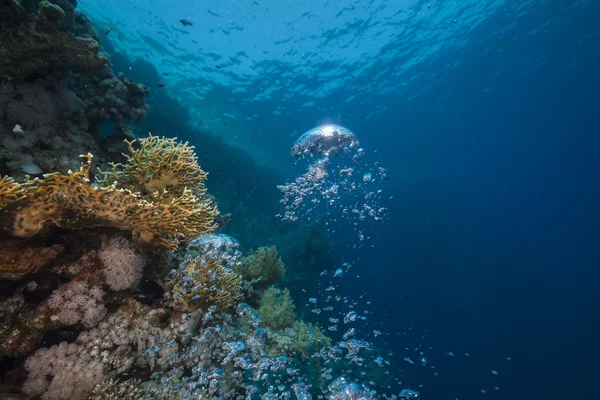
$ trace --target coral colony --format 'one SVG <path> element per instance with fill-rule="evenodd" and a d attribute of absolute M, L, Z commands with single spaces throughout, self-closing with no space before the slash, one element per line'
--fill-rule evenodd
<path fill-rule="evenodd" d="M 281 285 L 287 270 L 275 246 L 262 247 L 244 254 L 237 240 L 218 231 L 224 221 L 205 186 L 208 174 L 201 169 L 193 146 L 176 139 L 149 135 L 136 139 L 126 122 L 145 118 L 147 88 L 120 75 L 115 76 L 99 44 L 98 34 L 86 17 L 75 10 L 76 0 L 38 1 L 0 0 L 0 109 L 1 121 L 0 154 L 3 164 L 0 176 L 0 358 L 3 373 L 0 388 L 1 399 L 85 400 L 132 399 L 303 399 L 414 398 L 418 393 L 388 384 L 382 393 L 348 378 L 357 370 L 375 370 L 385 363 L 371 344 L 356 337 L 358 316 L 338 306 L 346 333 L 337 343 L 312 317 L 298 315 L 289 290 Z M 329 172 L 325 159 L 359 145 L 353 133 L 338 126 L 307 133 L 293 149 L 294 156 L 315 155 L 304 180 L 311 184 L 292 183 L 284 191 L 286 200 L 293 204 L 308 191 L 318 190 L 328 200 L 337 197 L 318 177 Z M 360 216 L 378 218 L 386 212 L 373 205 L 359 209 Z M 352 191 L 351 171 L 341 168 L 339 185 Z M 111 135 L 100 135 L 100 125 L 110 119 L 117 125 Z M 296 207 L 292 205 L 286 215 L 293 220 Z M 380 180 L 388 179 L 383 170 L 377 170 Z M 335 308 L 328 304 L 322 310 L 329 313 Z M 357 161 L 362 155 L 360 148 L 353 159 Z"/>

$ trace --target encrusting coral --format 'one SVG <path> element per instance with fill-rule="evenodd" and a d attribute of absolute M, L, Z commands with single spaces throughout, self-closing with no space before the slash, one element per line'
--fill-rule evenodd
<path fill-rule="evenodd" d="M 46 247 L 25 246 L 16 239 L 3 239 L 0 248 L 0 279 L 5 279 L 16 280 L 41 269 L 50 263 L 58 256 L 64 252 L 64 246 L 56 244 Z"/>
<path fill-rule="evenodd" d="M 105 120 L 111 120 L 120 125 L 110 141 L 122 135 L 126 121 L 140 121 L 146 117 L 149 107 L 145 102 L 150 89 L 112 70 L 108 55 L 102 48 L 98 33 L 88 18 L 76 11 L 77 0 L 25 0 L 0 0 L 0 157 L 3 171 L 16 178 L 21 178 L 23 174 L 36 175 L 56 171 L 65 172 L 79 163 L 78 155 L 90 152 L 96 155 L 95 164 L 105 166 L 105 159 L 115 159 L 112 153 L 115 149 L 104 145 L 107 140 L 100 132 Z"/>
<path fill-rule="evenodd" d="M 151 138 L 143 141 L 144 152 L 151 155 L 140 162 L 138 158 L 131 158 L 123 169 L 137 176 L 147 175 L 153 178 L 147 182 L 140 182 L 141 187 L 131 184 L 129 180 L 124 181 L 125 188 L 120 188 L 118 177 L 129 177 L 116 171 L 112 173 L 117 179 L 112 185 L 98 188 L 91 186 L 89 178 L 92 160 L 92 154 L 86 155 L 79 171 L 66 175 L 59 173 L 46 174 L 43 178 L 30 179 L 19 185 L 9 178 L 0 178 L 0 228 L 14 236 L 31 237 L 48 225 L 54 225 L 65 228 L 113 227 L 132 231 L 135 240 L 175 249 L 181 239 L 190 240 L 214 229 L 213 221 L 218 212 L 210 201 L 196 196 L 205 193 L 204 182 L 206 176 L 198 166 L 195 157 L 178 158 L 180 145 L 187 151 L 189 147 L 185 144 L 175 144 L 172 139 Z M 152 182 L 170 182 L 158 191 L 150 192 L 147 185 Z M 195 180 L 178 178 L 191 171 L 195 172 Z M 134 157 L 138 153 L 130 146 Z M 185 184 L 195 184 L 190 190 Z M 163 142 L 169 143 L 167 152 Z"/>
<path fill-rule="evenodd" d="M 108 59 L 99 55 L 99 43 L 92 38 L 79 37 L 72 33 L 60 29 L 65 23 L 75 30 L 75 23 L 86 18 L 77 13 L 77 19 L 73 19 L 73 13 L 71 9 L 71 20 L 67 22 L 66 13 L 62 8 L 47 1 L 35 2 L 26 2 L 30 5 L 36 5 L 37 13 L 29 11 L 16 0 L 0 0 L 0 75 L 5 75 L 15 79 L 24 79 L 33 74 L 51 70 L 58 71 L 84 71 L 88 73 L 96 71 L 108 63 Z"/>

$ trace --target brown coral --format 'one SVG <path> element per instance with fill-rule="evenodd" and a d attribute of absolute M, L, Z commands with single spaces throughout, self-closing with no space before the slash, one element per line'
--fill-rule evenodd
<path fill-rule="evenodd" d="M 196 258 L 189 263 L 183 270 L 179 271 L 172 282 L 173 287 L 172 292 L 175 301 L 183 303 L 188 310 L 192 311 L 202 308 L 208 308 L 212 306 L 216 306 L 218 312 L 224 312 L 237 302 L 240 298 L 239 291 L 240 291 L 241 279 L 238 274 L 224 267 L 214 260 L 205 260 L 201 258 Z"/>
<path fill-rule="evenodd" d="M 12 202 L 17 201 L 23 199 L 25 195 L 20 184 L 16 182 L 10 177 L 5 176 L 0 178 L 0 200 L 3 200 L 5 202 Z M 0 202 L 0 207 L 2 204 Z M 2 211 L 1 207 L 0 211 Z"/>
<path fill-rule="evenodd" d="M 67 176 L 60 173 L 47 174 L 41 179 L 29 180 L 21 186 L 8 179 L 3 179 L 4 183 L 0 192 L 0 228 L 5 230 L 13 236 L 28 237 L 35 235 L 47 225 L 54 225 L 67 228 L 114 227 L 125 230 L 131 230 L 135 239 L 173 249 L 177 247 L 180 239 L 188 240 L 210 231 L 214 228 L 212 221 L 217 212 L 208 201 L 203 201 L 194 196 L 193 192 L 185 187 L 180 190 L 181 195 L 175 196 L 163 192 L 151 200 L 145 200 L 138 194 L 126 189 L 119 189 L 113 185 L 98 189 L 90 185 L 89 174 L 93 155 L 87 154 L 78 172 L 70 172 Z"/>
<path fill-rule="evenodd" d="M 11 313 L 4 313 L 4 319 L 0 325 L 0 356 L 9 356 L 16 357 L 24 355 L 35 349 L 39 344 L 45 333 L 66 325 L 54 317 L 56 313 L 45 302 L 36 308 L 33 305 L 21 302 L 14 307 Z M 7 301 L 15 303 L 14 299 L 23 296 L 18 293 Z M 0 311 L 6 308 L 4 304 L 0 303 Z"/>
<path fill-rule="evenodd" d="M 14 280 L 19 279 L 28 274 L 35 272 L 48 264 L 64 251 L 64 247 L 59 245 L 55 245 L 48 247 L 37 248 L 35 247 L 23 247 L 19 242 L 7 240 L 2 242 L 0 249 L 0 279 L 9 279 Z"/>
<path fill-rule="evenodd" d="M 129 155 L 125 154 L 127 160 L 127 164 L 112 164 L 113 170 L 109 172 L 100 172 L 98 182 L 106 186 L 116 182 L 120 188 L 131 190 L 155 198 L 172 198 L 182 196 L 185 189 L 191 191 L 193 195 L 200 199 L 207 193 L 204 184 L 208 174 L 199 167 L 194 150 L 194 146 L 176 141 L 176 139 L 160 137 L 149 135 L 148 138 L 141 139 L 139 149 L 134 148 L 135 140 L 131 141 L 125 140 L 129 150 Z"/>

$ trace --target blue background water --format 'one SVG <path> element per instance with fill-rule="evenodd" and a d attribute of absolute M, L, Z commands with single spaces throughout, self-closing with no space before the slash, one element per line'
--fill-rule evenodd
<path fill-rule="evenodd" d="M 368 152 L 376 150 L 392 176 L 386 188 L 391 214 L 385 223 L 372 227 L 370 244 L 357 251 L 348 248 L 344 231 L 332 236 L 341 258 L 356 260 L 348 292 L 368 292 L 374 313 L 369 322 L 387 334 L 374 341 L 393 349 L 398 378 L 419 389 L 425 398 L 472 399 L 484 396 L 507 399 L 600 398 L 597 382 L 600 324 L 598 284 L 600 276 L 600 160 L 600 48 L 599 3 L 592 1 L 454 1 L 432 2 L 404 1 L 170 1 L 103 1 L 80 1 L 80 6 L 101 29 L 116 28 L 109 38 L 113 53 L 146 60 L 155 66 L 167 88 L 191 117 L 191 126 L 212 132 L 253 158 L 259 166 L 274 169 L 268 180 L 263 170 L 262 190 L 238 189 L 250 196 L 270 198 L 277 193 L 268 189 L 293 176 L 294 166 L 287 151 L 298 135 L 323 120 L 332 120 L 355 130 Z M 175 111 L 147 129 L 173 135 L 185 135 L 169 119 L 178 119 Z M 431 369 L 404 363 L 405 355 L 414 359 L 419 344 L 440 376 L 434 377 Z M 144 70 L 134 63 L 120 66 L 128 75 L 144 82 Z M 188 17 L 195 25 L 184 29 L 177 20 Z M 213 169 L 211 179 L 226 179 Z"/>

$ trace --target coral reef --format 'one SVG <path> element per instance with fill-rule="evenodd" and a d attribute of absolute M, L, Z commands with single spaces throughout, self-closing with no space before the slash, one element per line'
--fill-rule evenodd
<path fill-rule="evenodd" d="M 143 256 L 137 253 L 131 242 L 122 237 L 115 237 L 110 240 L 109 244 L 97 253 L 103 265 L 103 271 L 106 284 L 113 290 L 117 291 L 127 289 L 136 285 L 141 278 L 145 260 Z"/>
<path fill-rule="evenodd" d="M 207 172 L 199 167 L 195 147 L 186 142 L 154 135 L 137 141 L 128 122 L 137 121 L 137 134 L 159 127 L 165 136 L 178 129 L 190 113 L 162 92 L 152 93 L 158 101 L 169 100 L 169 115 L 182 115 L 181 121 L 162 119 L 139 124 L 147 115 L 149 89 L 111 70 L 90 20 L 76 11 L 76 0 L 0 0 L 0 265 L 0 398 L 85 399 L 257 398 L 292 398 L 293 384 L 300 381 L 298 359 L 319 359 L 328 351 L 336 357 L 329 338 L 316 326 L 297 319 L 290 291 L 268 287 L 285 276 L 284 258 L 290 270 L 300 267 L 310 274 L 302 260 L 311 256 L 310 268 L 317 268 L 319 254 L 310 255 L 314 248 L 327 250 L 323 235 L 314 243 L 299 243 L 304 230 L 281 225 L 272 215 L 272 204 L 248 195 L 257 190 L 270 194 L 269 179 L 226 171 L 232 159 L 247 172 L 259 169 L 247 155 L 227 147 L 205 132 L 191 132 L 206 169 L 217 173 L 218 196 L 235 212 L 232 231 L 250 248 L 275 243 L 279 247 L 262 247 L 242 259 L 242 246 L 233 236 L 211 233 L 231 218 L 218 213 L 215 199 L 206 193 Z M 91 153 L 99 170 L 94 175 Z M 263 177 L 274 172 L 261 169 Z M 286 388 L 273 388 L 276 381 Z"/>
<path fill-rule="evenodd" d="M 275 356 L 279 354 L 284 354 L 291 357 L 299 357 L 302 359 L 306 359 L 323 349 L 331 347 L 331 339 L 325 335 L 320 328 L 312 324 L 300 320 L 294 322 L 292 326 L 282 331 L 271 332 L 269 336 L 271 340 L 267 348 L 268 354 Z"/>
<path fill-rule="evenodd" d="M 234 238 L 228 235 L 217 233 L 205 234 L 189 242 L 185 250 L 185 256 L 182 262 L 188 263 L 195 258 L 200 257 L 208 259 L 213 259 L 225 267 L 234 270 L 239 273 L 242 262 L 242 254 L 239 249 L 240 243 Z"/>
<path fill-rule="evenodd" d="M 255 285 L 257 290 L 263 290 L 280 279 L 285 275 L 285 266 L 274 245 L 269 247 L 261 247 L 250 255 L 243 258 L 240 273 L 244 279 L 249 281 L 258 280 Z"/>
<path fill-rule="evenodd" d="M 100 135 L 100 127 L 105 120 L 110 119 L 119 122 L 117 129 L 117 137 L 131 137 L 123 134 L 127 130 L 124 126 L 124 119 L 139 120 L 144 117 L 148 107 L 144 99 L 147 89 L 128 80 L 121 74 L 116 78 L 108 68 L 100 72 L 104 78 L 90 77 L 70 73 L 54 78 L 41 78 L 32 83 L 0 82 L 0 115 L 2 119 L 0 126 L 0 157 L 16 177 L 21 172 L 39 175 L 43 172 L 58 171 L 64 172 L 78 164 L 78 154 L 90 152 L 101 155 L 102 160 L 109 155 L 110 147 L 103 151 L 101 146 L 105 140 Z"/>
<path fill-rule="evenodd" d="M 52 331 L 69 324 L 60 320 L 57 314 L 61 311 L 51 309 L 46 302 L 36 306 L 30 303 L 26 303 L 22 291 L 17 291 L 13 296 L 4 301 L 0 309 L 3 309 L 4 318 L 0 327 L 0 355 L 21 356 L 26 354 L 37 347 L 46 332 Z"/>
<path fill-rule="evenodd" d="M 91 328 L 104 318 L 106 311 L 103 302 L 104 291 L 96 286 L 90 286 L 88 283 L 80 281 L 72 281 L 67 284 L 63 285 L 53 292 L 48 301 L 48 305 L 51 309 L 59 311 L 54 316 L 62 323 L 66 325 L 73 325 L 80 322 L 87 328 Z"/>
<path fill-rule="evenodd" d="M 81 350 L 81 346 L 74 344 L 63 343 L 49 348 L 40 349 L 25 362 L 25 367 L 29 375 L 23 387 L 23 391 L 30 396 L 41 395 L 43 399 L 52 400 L 85 399 L 92 391 L 96 385 L 102 382 L 103 378 L 102 372 L 103 368 L 102 363 Z"/>
<path fill-rule="evenodd" d="M 287 288 L 283 289 L 269 288 L 264 293 L 262 297 L 258 313 L 264 326 L 276 331 L 285 329 L 292 326 L 296 317 L 294 312 L 295 306 Z"/>
<path fill-rule="evenodd" d="M 217 312 L 225 312 L 241 298 L 239 293 L 241 280 L 240 276 L 236 273 L 224 267 L 214 260 L 205 260 L 202 258 L 196 258 L 176 272 L 172 278 L 169 284 L 172 288 L 173 299 L 176 303 L 183 304 L 187 310 L 194 311 L 200 308 L 204 309 L 213 306 Z"/>
<path fill-rule="evenodd" d="M 41 179 L 28 179 L 24 184 L 20 185 L 9 179 L 2 178 L 4 189 L 0 188 L 0 228 L 15 236 L 24 237 L 32 237 L 49 224 L 67 228 L 85 228 L 107 226 L 133 231 L 134 239 L 174 249 L 178 244 L 180 239 L 189 240 L 214 229 L 212 222 L 217 212 L 209 201 L 198 198 L 195 194 L 204 194 L 204 175 L 197 175 L 196 183 L 199 187 L 192 190 L 178 184 L 178 180 L 170 180 L 169 191 L 165 186 L 160 192 L 139 192 L 117 187 L 118 180 L 110 186 L 97 189 L 90 185 L 90 174 L 92 155 L 88 153 L 79 171 L 64 175 L 60 173 L 47 174 Z M 176 164 L 178 169 L 187 166 L 179 159 L 171 157 L 169 153 L 162 152 L 161 140 L 151 142 L 160 149 L 155 154 L 155 161 L 140 166 L 139 173 L 144 174 L 145 168 L 154 173 L 153 167 L 156 163 L 162 167 Z M 185 159 L 194 165 L 188 167 L 201 171 L 195 162 L 195 158 Z M 159 172 L 152 175 L 162 182 L 166 181 Z M 164 169 L 168 175 L 169 179 L 173 178 L 172 169 Z M 126 187 L 130 183 L 125 181 Z"/>
<path fill-rule="evenodd" d="M 18 240 L 5 238 L 1 240 L 0 253 L 0 279 L 7 279 L 16 280 L 43 268 L 65 251 L 63 246 L 56 244 L 46 247 L 39 247 L 25 244 Z"/>
<path fill-rule="evenodd" d="M 17 0 L 1 0 L 0 5 L 0 52 L 0 74 L 8 77 L 12 80 L 23 80 L 34 74 L 40 74 L 51 71 L 78 71 L 88 73 L 93 73 L 107 64 L 108 59 L 100 55 L 98 42 L 92 38 L 78 37 L 74 34 L 60 29 L 67 18 L 64 10 L 59 6 L 48 1 L 34 2 L 27 2 L 38 10 L 27 11 Z M 65 0 L 60 3 L 74 7 Z M 81 14 L 77 14 L 78 19 L 85 19 Z"/>
<path fill-rule="evenodd" d="M 129 151 L 126 164 L 112 164 L 112 172 L 100 172 L 98 179 L 99 184 L 103 186 L 109 186 L 116 181 L 119 188 L 137 192 L 156 199 L 172 199 L 183 196 L 186 190 L 196 197 L 201 199 L 206 194 L 205 183 L 207 174 L 199 167 L 193 146 L 186 143 L 178 142 L 172 138 L 162 138 L 150 135 L 150 137 L 139 140 L 139 149 L 134 148 L 135 141 L 126 141 Z"/>
<path fill-rule="evenodd" d="M 295 306 L 288 289 L 269 288 L 263 294 L 258 312 L 262 324 L 268 331 L 271 339 L 267 347 L 268 353 L 272 355 L 283 354 L 290 356 L 299 356 L 304 359 L 323 348 L 331 347 L 331 341 L 318 327 L 300 320 L 296 320 L 295 310 Z"/>
<path fill-rule="evenodd" d="M 296 361 L 316 357 L 332 343 L 319 328 L 296 319 L 290 291 L 272 288 L 255 292 L 261 295 L 258 312 L 242 301 L 241 254 L 236 240 L 225 235 L 205 235 L 172 253 L 163 251 L 175 246 L 162 246 L 162 250 L 133 243 L 126 234 L 120 219 L 108 219 L 97 199 L 106 191 L 124 196 L 134 207 L 160 201 L 160 194 L 146 188 L 133 193 L 136 187 L 153 181 L 162 182 L 161 171 L 172 171 L 167 164 L 150 171 L 150 180 L 125 179 L 126 164 L 113 168 L 116 184 L 95 187 L 88 181 L 89 163 L 83 163 L 81 172 L 68 175 L 54 174 L 21 184 L 4 178 L 1 193 L 3 226 L 14 227 L 15 214 L 23 216 L 36 210 L 42 214 L 53 208 L 62 212 L 51 223 L 63 229 L 48 228 L 49 245 L 66 246 L 65 251 L 54 256 L 42 270 L 17 277 L 11 293 L 0 302 L 0 353 L 21 361 L 11 373 L 24 378 L 23 391 L 28 395 L 51 399 L 134 399 L 210 398 L 231 399 L 269 392 L 272 380 L 291 382 L 297 381 Z M 263 280 L 252 275 L 268 276 L 269 283 L 283 274 L 283 265 L 274 248 L 265 248 L 245 258 L 256 262 L 246 277 L 255 285 Z M 90 217 L 69 226 L 65 218 L 77 218 L 86 206 L 103 216 L 87 226 Z M 44 197 L 40 188 L 51 183 L 62 188 Z M 177 182 L 161 189 L 172 204 L 177 199 L 164 193 L 181 188 Z M 106 225 L 110 228 L 87 229 L 85 235 L 77 235 L 74 229 Z M 23 246 L 38 241 L 42 235 L 18 242 Z M 37 201 L 47 201 L 45 209 L 39 206 L 26 210 Z M 146 157 L 140 168 L 152 166 Z M 142 236 L 131 228 L 134 239 Z M 134 373 L 137 379 L 122 381 Z M 205 193 L 202 186 L 196 193 Z M 189 193 L 185 187 L 179 193 Z M 150 260 L 144 269 L 144 259 Z"/>
<path fill-rule="evenodd" d="M 59 171 L 64 173 L 79 164 L 78 155 L 91 152 L 97 155 L 100 165 L 113 149 L 101 147 L 106 139 L 101 137 L 100 128 L 107 119 L 119 123 L 116 134 L 122 136 L 124 120 L 141 121 L 149 110 L 144 98 L 150 93 L 147 88 L 128 79 L 122 73 L 115 76 L 109 66 L 109 60 L 102 54 L 97 33 L 87 18 L 75 10 L 76 2 L 67 0 L 40 1 L 36 0 L 25 1 L 1 0 L 0 5 L 0 104 L 0 159 L 2 172 L 9 173 L 16 178 L 22 178 L 23 174 L 40 175 L 44 172 Z"/>

